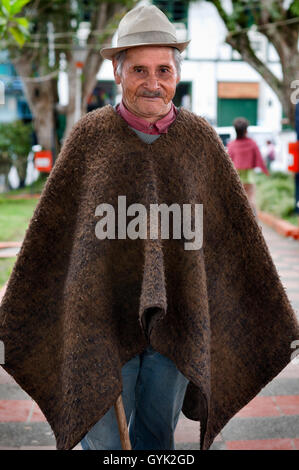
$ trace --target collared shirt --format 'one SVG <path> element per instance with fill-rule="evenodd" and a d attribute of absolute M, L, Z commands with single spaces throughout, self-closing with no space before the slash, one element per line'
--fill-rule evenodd
<path fill-rule="evenodd" d="M 162 118 L 154 123 L 151 123 L 135 115 L 127 109 L 122 100 L 121 103 L 116 106 L 116 110 L 121 117 L 127 122 L 129 126 L 144 133 L 154 135 L 158 135 L 162 133 L 167 133 L 169 126 L 173 123 L 176 118 L 177 114 L 177 109 L 173 103 L 169 112 Z"/>

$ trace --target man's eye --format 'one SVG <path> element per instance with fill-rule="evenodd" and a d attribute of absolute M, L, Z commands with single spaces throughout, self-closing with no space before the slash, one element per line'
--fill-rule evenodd
<path fill-rule="evenodd" d="M 135 68 L 135 71 L 139 73 L 143 72 L 144 70 L 141 68 Z"/>

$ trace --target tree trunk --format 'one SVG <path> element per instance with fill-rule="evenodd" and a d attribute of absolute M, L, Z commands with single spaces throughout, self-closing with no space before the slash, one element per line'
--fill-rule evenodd
<path fill-rule="evenodd" d="M 66 108 L 66 127 L 64 132 L 63 141 L 67 137 L 75 123 L 75 106 L 76 94 L 75 96 L 76 90 L 76 64 L 73 57 L 72 53 L 69 52 L 65 55 L 67 56 L 68 68 L 67 72 L 68 76 L 68 104 Z"/>
<path fill-rule="evenodd" d="M 280 80 L 273 74 L 269 67 L 257 57 L 251 47 L 247 34 L 242 34 L 232 37 L 227 37 L 226 42 L 239 52 L 243 60 L 253 67 L 263 78 L 272 89 L 277 96 L 282 106 L 285 115 L 288 120 L 289 125 L 295 128 L 295 105 L 291 99 L 291 95 L 294 90 L 291 87 L 291 83 L 295 80 L 299 78 L 299 53 L 292 48 L 291 49 L 285 44 L 283 49 L 280 49 L 280 56 L 282 71 L 282 79 Z M 282 41 L 278 33 L 278 41 Z"/>
<path fill-rule="evenodd" d="M 103 60 L 99 52 L 100 46 L 110 42 L 122 15 L 136 4 L 137 0 L 128 0 L 124 2 L 110 1 L 95 2 L 91 22 L 91 29 L 92 33 L 87 40 L 87 49 L 82 76 L 82 102 L 81 113 L 82 117 L 87 111 L 87 101 L 95 86 L 97 80 L 96 76 L 102 64 Z M 49 80 L 37 81 L 23 80 L 24 92 L 33 117 L 33 124 L 37 137 L 38 143 L 45 149 L 52 150 L 55 158 L 59 152 L 59 143 L 57 138 L 56 123 L 57 114 L 59 110 L 58 101 L 57 77 Z M 20 77 L 33 77 L 37 73 L 41 77 L 49 73 L 48 66 L 41 66 L 44 59 L 48 54 L 48 46 L 44 45 L 41 49 L 22 49 L 12 48 L 12 54 L 11 59 Z M 59 54 L 63 51 L 66 55 L 68 66 L 67 72 L 68 78 L 69 102 L 64 111 L 66 115 L 66 127 L 62 141 L 67 137 L 75 122 L 76 78 L 76 64 L 72 50 L 66 47 L 66 49 L 55 49 L 56 64 L 59 64 Z M 68 30 L 61 27 L 69 28 L 68 24 L 61 23 L 61 17 L 56 23 L 54 15 L 51 19 L 54 26 L 54 31 L 57 33 Z M 44 13 L 45 8 L 37 2 L 37 14 Z M 72 46 L 72 40 L 67 38 L 62 41 Z M 36 31 L 43 33 L 44 29 L 37 24 Z M 36 14 L 35 10 L 28 11 L 32 15 Z"/>
<path fill-rule="evenodd" d="M 255 69 L 272 89 L 277 96 L 283 108 L 284 113 L 287 118 L 290 125 L 295 129 L 295 104 L 292 102 L 291 95 L 294 91 L 291 85 L 294 81 L 299 79 L 299 63 L 298 40 L 299 35 L 298 24 L 292 21 L 297 19 L 289 10 L 286 10 L 282 0 L 262 0 L 253 6 L 253 2 L 248 2 L 255 24 L 263 35 L 267 38 L 268 42 L 273 45 L 279 57 L 282 71 L 282 78 L 277 77 L 271 70 L 267 63 L 260 60 L 257 56 L 251 45 L 248 33 L 248 17 L 244 17 L 244 2 L 233 0 L 232 4 L 234 12 L 229 14 L 223 7 L 222 0 L 206 0 L 214 5 L 227 28 L 228 32 L 225 42 L 239 52 L 243 60 Z M 285 21 L 291 20 L 291 24 Z M 271 23 L 276 23 L 272 27 Z"/>
<path fill-rule="evenodd" d="M 57 79 L 54 78 L 42 81 L 23 80 L 24 92 L 33 117 L 33 124 L 39 145 L 41 145 L 43 149 L 52 150 L 55 154 L 57 150 L 56 143 L 56 139 L 53 139 L 55 132 L 54 108 L 57 101 Z M 33 76 L 33 72 L 34 62 L 32 56 L 28 56 L 28 53 L 24 52 L 23 55 L 13 60 L 14 65 L 19 76 L 22 77 L 29 77 Z"/>
<path fill-rule="evenodd" d="M 116 16 L 121 17 L 121 15 L 127 12 L 129 8 L 135 6 L 137 0 L 132 0 L 131 4 L 123 4 L 116 2 L 103 2 L 98 5 L 91 20 L 91 30 L 99 31 L 99 35 L 89 35 L 87 42 L 88 48 L 84 62 L 82 73 L 81 94 L 81 116 L 86 115 L 88 98 L 95 88 L 97 80 L 97 75 L 104 60 L 101 55 L 99 49 L 100 42 L 103 42 L 102 46 L 111 42 L 117 25 L 112 23 Z M 71 52 L 66 53 L 68 64 L 68 76 L 69 98 L 69 103 L 66 110 L 67 122 L 64 136 L 65 140 L 75 122 L 75 116 L 76 70 L 76 66 L 74 58 Z"/>

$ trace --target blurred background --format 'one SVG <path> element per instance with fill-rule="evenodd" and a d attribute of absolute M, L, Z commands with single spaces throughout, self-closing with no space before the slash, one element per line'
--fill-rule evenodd
<path fill-rule="evenodd" d="M 152 3 L 161 9 L 175 25 L 179 40 L 192 39 L 183 55 L 182 74 L 174 100 L 175 106 L 182 106 L 203 117 L 215 128 L 226 149 L 236 136 L 233 121 L 241 116 L 249 121 L 248 134 L 258 145 L 268 175 L 259 167 L 253 169 L 256 198 L 257 216 L 296 312 L 299 308 L 299 226 L 298 222 L 299 202 L 299 0 L 107 0 L 0 0 L 0 301 L 27 228 L 45 183 L 55 164 L 64 141 L 75 123 L 86 113 L 108 104 L 114 105 L 121 100 L 121 90 L 114 82 L 111 61 L 103 60 L 99 52 L 102 47 L 116 43 L 115 31 L 122 16 L 136 5 Z M 293 364 L 231 421 L 212 446 L 216 449 L 299 449 L 299 414 L 298 365 Z M 54 437 L 40 410 L 0 367 L 0 448 L 55 449 Z M 181 418 L 175 435 L 180 449 L 197 448 L 198 424 Z"/>

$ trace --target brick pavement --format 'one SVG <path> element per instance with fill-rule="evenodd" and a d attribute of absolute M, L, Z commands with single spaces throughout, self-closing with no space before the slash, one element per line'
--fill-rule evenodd
<path fill-rule="evenodd" d="M 245 407 L 230 420 L 211 446 L 211 450 L 299 450 L 299 360 L 298 363 L 291 363 L 271 382 Z M 39 450 L 55 450 L 55 440 L 50 427 L 38 407 L 4 370 L 0 367 L 0 449 Z M 264 235 L 284 286 L 299 320 L 299 241 L 281 236 L 265 225 L 261 224 Z M 194 450 L 199 449 L 199 423 L 187 419 L 181 414 L 175 434 L 176 448 L 180 450 L 187 449 Z M 81 450 L 80 443 L 74 450 Z"/>

